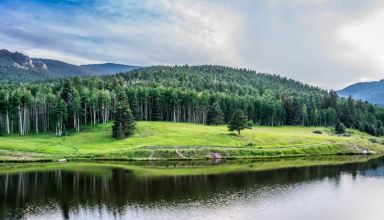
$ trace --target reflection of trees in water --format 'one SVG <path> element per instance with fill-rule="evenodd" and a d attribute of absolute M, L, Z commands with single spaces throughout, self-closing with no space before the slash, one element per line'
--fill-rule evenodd
<path fill-rule="evenodd" d="M 375 169 L 383 164 L 383 159 L 377 159 L 370 162 L 335 166 L 320 166 L 314 167 L 282 169 L 269 171 L 232 173 L 216 175 L 177 176 L 171 177 L 137 177 L 130 172 L 120 169 L 112 169 L 112 175 L 95 175 L 77 172 L 58 171 L 21 173 L 0 176 L 0 219 L 6 218 L 22 218 L 27 206 L 29 213 L 38 212 L 44 210 L 60 209 L 64 218 L 68 219 L 70 212 L 77 213 L 82 208 L 100 210 L 104 208 L 111 213 L 122 213 L 126 204 L 144 204 L 149 205 L 159 203 L 174 203 L 211 198 L 218 193 L 229 190 L 234 191 L 246 188 L 267 186 L 277 184 L 281 185 L 322 179 L 326 177 L 335 179 L 336 184 L 342 172 L 346 172 L 355 177 L 359 171 Z"/>

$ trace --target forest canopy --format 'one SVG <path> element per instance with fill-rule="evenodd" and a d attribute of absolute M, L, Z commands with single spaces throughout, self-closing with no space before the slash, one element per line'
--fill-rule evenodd
<path fill-rule="evenodd" d="M 137 69 L 130 72 L 107 76 L 81 77 L 45 81 L 40 83 L 12 84 L 0 84 L 0 132 L 5 133 L 18 133 L 23 136 L 30 133 L 53 132 L 60 136 L 68 132 L 77 132 L 81 130 L 81 126 L 105 123 L 111 120 L 116 107 L 116 94 L 124 92 L 135 120 L 145 120 L 202 123 L 206 124 L 211 121 L 208 117 L 209 109 L 215 104 L 215 111 L 222 113 L 222 121 L 227 124 L 236 110 L 240 109 L 255 125 L 276 126 L 288 125 L 307 126 L 335 126 L 336 122 L 342 122 L 346 127 L 359 129 L 374 135 L 383 135 L 384 110 L 367 102 L 337 97 L 335 90 L 327 91 L 280 76 L 255 72 L 251 70 L 209 65 L 201 66 L 156 66 Z"/>

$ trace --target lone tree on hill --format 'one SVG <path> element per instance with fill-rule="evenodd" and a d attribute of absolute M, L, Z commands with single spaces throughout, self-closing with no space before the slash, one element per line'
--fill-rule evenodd
<path fill-rule="evenodd" d="M 133 131 L 135 128 L 136 123 L 135 122 L 134 117 L 129 107 L 129 105 L 125 93 L 121 92 L 120 91 L 117 97 L 117 102 L 116 109 L 114 113 L 114 122 L 112 128 L 112 137 L 119 139 L 123 139 L 130 135 Z"/>
<path fill-rule="evenodd" d="M 242 110 L 238 109 L 237 109 L 233 115 L 229 123 L 228 127 L 229 131 L 237 131 L 238 133 L 238 135 L 240 135 L 240 131 L 246 128 L 251 128 L 246 116 Z"/>
<path fill-rule="evenodd" d="M 215 102 L 210 105 L 207 115 L 207 124 L 210 125 L 216 125 L 223 124 L 223 113 L 221 109 L 219 104 L 216 102 Z"/>

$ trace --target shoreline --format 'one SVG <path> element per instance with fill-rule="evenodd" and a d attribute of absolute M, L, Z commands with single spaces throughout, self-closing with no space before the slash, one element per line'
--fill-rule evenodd
<path fill-rule="evenodd" d="M 45 163 L 36 162 L 14 163 L 0 163 L 0 175 L 5 174 L 11 174 L 23 172 L 40 172 L 60 170 L 71 172 L 85 172 L 111 174 L 112 170 L 117 169 L 121 169 L 126 170 L 138 177 L 182 176 L 189 175 L 213 175 L 226 173 L 257 172 L 282 169 L 302 168 L 307 167 L 334 166 L 352 164 L 363 164 L 368 162 L 382 159 L 383 155 L 368 156 L 358 155 L 353 155 L 345 156 L 319 156 L 288 158 L 275 158 L 255 159 L 233 160 L 223 160 L 214 162 L 206 160 L 192 161 L 126 161 L 70 161 L 66 163 L 51 162 Z"/>
<path fill-rule="evenodd" d="M 51 163 L 55 162 L 59 163 L 74 162 L 152 162 L 191 161 L 189 162 L 198 161 L 217 161 L 224 160 L 222 161 L 258 160 L 286 159 L 297 158 L 325 157 L 328 156 L 342 157 L 345 156 L 366 156 L 379 157 L 384 156 L 384 154 L 367 153 L 355 152 L 349 152 L 343 153 L 339 153 L 307 154 L 288 155 L 274 156 L 233 157 L 224 157 L 218 158 L 206 157 L 184 158 L 135 158 L 113 157 L 110 158 L 106 157 L 96 157 L 92 158 L 82 157 L 61 157 L 55 156 L 51 158 L 38 158 L 34 159 L 30 158 L 27 159 L 22 157 L 14 159 L 5 159 L 0 157 L 0 164 L 13 163 Z"/>

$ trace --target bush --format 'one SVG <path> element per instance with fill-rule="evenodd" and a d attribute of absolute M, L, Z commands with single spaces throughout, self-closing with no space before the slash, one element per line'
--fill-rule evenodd
<path fill-rule="evenodd" d="M 378 140 L 374 138 L 370 138 L 369 141 L 372 143 L 379 143 L 379 140 Z"/>
<path fill-rule="evenodd" d="M 335 130 L 337 134 L 344 134 L 346 129 L 344 124 L 341 122 L 340 122 L 336 124 L 335 129 Z"/>
<path fill-rule="evenodd" d="M 322 131 L 318 130 L 314 130 L 313 133 L 318 134 L 322 134 Z"/>
<path fill-rule="evenodd" d="M 246 124 L 247 128 L 251 128 L 255 126 L 253 121 L 252 120 L 248 120 Z"/>
<path fill-rule="evenodd" d="M 351 137 L 353 135 L 349 132 L 347 132 L 342 134 L 344 135 L 342 136 L 347 137 Z"/>
<path fill-rule="evenodd" d="M 373 124 L 370 124 L 366 122 L 361 122 L 363 123 L 359 123 L 359 130 L 367 133 L 373 136 L 379 136 L 383 135 L 383 130 L 380 126 L 382 126 L 379 124 L 379 127 L 377 127 Z"/>

